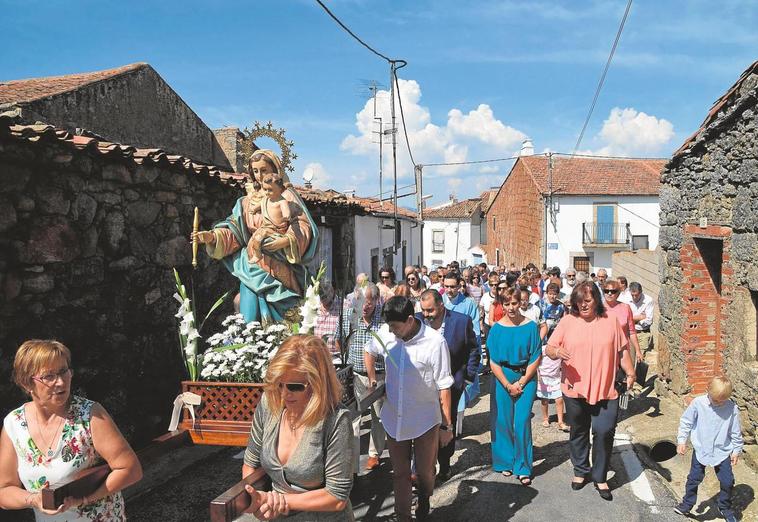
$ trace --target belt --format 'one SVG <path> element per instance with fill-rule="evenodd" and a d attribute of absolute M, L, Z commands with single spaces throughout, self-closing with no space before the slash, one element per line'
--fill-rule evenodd
<path fill-rule="evenodd" d="M 356 370 L 352 370 L 357 374 L 365 377 L 369 377 L 368 376 L 367 372 L 360 371 Z M 384 374 L 385 372 L 385 370 L 381 369 L 382 370 L 377 369 L 379 370 L 375 370 L 375 374 Z"/>
<path fill-rule="evenodd" d="M 637 330 L 636 329 L 637 333 L 650 333 L 650 328 L 646 328 L 648 329 L 643 329 Z"/>
<path fill-rule="evenodd" d="M 515 366 L 503 363 L 501 366 L 509 369 L 517 373 L 524 375 L 526 371 L 528 365 Z"/>

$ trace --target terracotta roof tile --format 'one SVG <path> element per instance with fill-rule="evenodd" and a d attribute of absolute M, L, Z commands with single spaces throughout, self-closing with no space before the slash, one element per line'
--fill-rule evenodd
<path fill-rule="evenodd" d="M 660 174 L 668 159 L 609 158 L 597 157 L 570 157 L 553 155 L 552 190 L 561 195 L 658 195 L 660 186 Z M 513 168 L 520 163 L 532 177 L 540 192 L 548 193 L 548 159 L 546 155 L 533 155 L 519 158 Z"/>
<path fill-rule="evenodd" d="M 0 104 L 17 104 L 26 103 L 75 90 L 86 85 L 150 66 L 146 63 L 141 62 L 107 70 L 59 76 L 7 81 L 0 81 Z"/>
<path fill-rule="evenodd" d="M 154 164 L 166 166 L 192 173 L 219 178 L 223 183 L 234 186 L 244 186 L 245 177 L 228 172 L 219 167 L 194 161 L 187 157 L 176 155 L 169 155 L 160 149 L 142 149 L 131 146 L 108 142 L 85 136 L 78 136 L 46 124 L 35 124 L 31 125 L 17 124 L 17 117 L 7 114 L 0 114 L 0 137 L 7 139 L 24 140 L 32 143 L 45 142 L 54 142 L 77 151 L 85 151 L 91 154 L 131 161 L 137 164 L 145 165 Z"/>
<path fill-rule="evenodd" d="M 481 200 L 480 198 L 473 198 L 462 201 L 438 207 L 426 209 L 424 211 L 424 218 L 435 219 L 433 218 L 446 219 L 451 219 L 470 218 L 472 214 L 480 208 Z"/>

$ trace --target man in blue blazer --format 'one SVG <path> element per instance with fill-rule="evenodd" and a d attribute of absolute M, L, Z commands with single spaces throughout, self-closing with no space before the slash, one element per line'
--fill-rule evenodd
<path fill-rule="evenodd" d="M 447 309 L 444 304 L 442 296 L 435 290 L 427 290 L 422 293 L 420 301 L 422 312 L 417 313 L 416 317 L 425 322 L 425 324 L 438 331 L 444 336 L 450 353 L 450 369 L 454 379 L 454 383 L 451 388 L 452 398 L 452 426 L 440 426 L 441 430 L 448 429 L 452 430 L 454 435 L 457 419 L 457 407 L 466 386 L 467 382 L 472 382 L 476 378 L 480 362 L 480 348 L 474 331 L 472 319 L 464 314 Z M 447 480 L 450 476 L 450 460 L 455 450 L 454 441 L 438 450 L 438 460 L 440 467 L 438 476 L 441 481 Z"/>

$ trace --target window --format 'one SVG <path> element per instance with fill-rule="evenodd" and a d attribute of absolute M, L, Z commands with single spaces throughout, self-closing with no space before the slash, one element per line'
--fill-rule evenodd
<path fill-rule="evenodd" d="M 723 249 L 723 243 L 722 239 L 704 238 L 695 237 L 694 240 L 709 274 L 715 290 L 718 295 L 721 295 L 722 271 Z"/>
<path fill-rule="evenodd" d="M 495 264 L 498 266 L 502 265 L 501 264 L 501 254 L 499 249 L 496 249 L 495 256 Z"/>
<path fill-rule="evenodd" d="M 649 240 L 647 235 L 632 235 L 632 250 L 649 249 Z"/>
<path fill-rule="evenodd" d="M 495 230 L 496 228 L 496 218 L 497 217 L 493 216 L 492 221 L 492 229 Z"/>
<path fill-rule="evenodd" d="M 444 244 L 445 240 L 444 231 L 438 230 L 434 230 L 432 233 L 432 252 L 439 253 L 444 251 Z"/>
<path fill-rule="evenodd" d="M 584 272 L 589 275 L 590 271 L 590 258 L 586 256 L 578 256 L 573 258 L 573 266 L 575 270 Z"/>

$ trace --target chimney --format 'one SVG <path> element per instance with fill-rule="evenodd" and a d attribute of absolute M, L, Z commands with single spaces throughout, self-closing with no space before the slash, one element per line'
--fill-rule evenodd
<path fill-rule="evenodd" d="M 234 172 L 240 173 L 246 170 L 244 159 L 243 143 L 245 139 L 244 135 L 237 127 L 227 127 L 213 130 L 217 147 L 214 147 L 214 162 L 218 165 L 225 166 L 224 164 L 230 165 Z"/>
<path fill-rule="evenodd" d="M 522 143 L 522 146 L 520 151 L 519 156 L 529 156 L 534 155 L 534 147 L 530 138 L 526 138 Z"/>
<path fill-rule="evenodd" d="M 455 203 L 457 203 L 456 193 L 450 193 L 449 196 L 449 201 L 454 204 Z"/>

